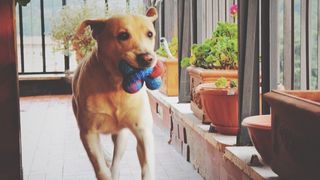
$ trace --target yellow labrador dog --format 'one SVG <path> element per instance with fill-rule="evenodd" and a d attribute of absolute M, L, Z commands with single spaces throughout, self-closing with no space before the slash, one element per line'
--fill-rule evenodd
<path fill-rule="evenodd" d="M 92 30 L 92 35 L 97 42 L 97 48 L 92 52 L 91 56 L 82 61 L 75 73 L 72 86 L 73 90 L 73 109 L 80 131 L 80 137 L 95 171 L 97 179 L 101 180 L 110 179 L 114 180 L 119 178 L 119 164 L 126 147 L 127 135 L 127 129 L 130 129 L 137 139 L 137 151 L 141 168 L 141 173 L 142 179 L 154 179 L 154 150 L 152 128 L 153 122 L 146 89 L 144 88 L 134 94 L 129 94 L 124 91 L 122 87 L 122 76 L 118 68 L 118 61 L 125 60 L 132 66 L 136 68 L 145 68 L 155 66 L 156 60 L 154 49 L 155 41 L 155 31 L 153 23 L 157 18 L 158 14 L 155 8 L 151 8 L 147 10 L 146 16 L 138 15 L 121 15 L 101 20 L 86 20 L 80 25 L 79 32 L 81 33 L 85 27 L 90 26 Z M 99 134 L 111 134 L 114 145 L 114 152 L 111 167 L 107 165 L 100 143 Z"/>

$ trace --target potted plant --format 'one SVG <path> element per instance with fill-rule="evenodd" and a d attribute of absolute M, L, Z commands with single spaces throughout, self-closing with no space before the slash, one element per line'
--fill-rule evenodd
<path fill-rule="evenodd" d="M 167 46 L 165 39 L 161 39 L 162 42 L 160 47 L 156 52 L 160 60 L 163 62 L 164 66 L 164 72 L 162 76 L 162 85 L 160 88 L 160 92 L 161 92 L 168 96 L 177 96 L 178 94 L 178 62 L 177 58 L 178 46 L 178 41 L 177 37 L 173 37 L 170 43 Z"/>
<path fill-rule="evenodd" d="M 85 4 L 85 5 L 77 7 L 70 6 L 66 5 L 61 9 L 56 17 L 52 19 L 52 24 L 51 37 L 56 43 L 54 50 L 63 52 L 65 56 L 70 56 L 70 51 L 76 51 L 76 59 L 78 63 L 86 54 L 90 53 L 92 49 L 95 45 L 95 41 L 92 37 L 90 28 L 87 28 L 83 34 L 76 34 L 77 29 L 81 22 L 85 20 L 85 19 L 96 18 L 98 14 L 95 14 L 95 10 L 91 8 Z"/>
<path fill-rule="evenodd" d="M 320 90 L 271 90 L 273 91 L 263 95 L 263 97 L 270 106 L 271 108 L 271 137 L 272 135 L 271 153 L 272 157 L 270 165 L 273 171 L 277 173 L 281 177 L 285 179 L 319 179 L 320 145 L 320 141 L 316 138 L 320 136 Z"/>
<path fill-rule="evenodd" d="M 196 91 L 200 94 L 203 107 L 204 111 L 208 116 L 210 120 L 212 127 L 218 132 L 224 134 L 233 135 L 237 135 L 239 127 L 238 122 L 238 95 L 237 80 L 230 80 L 230 81 L 223 77 L 218 79 L 213 83 L 205 83 L 198 86 Z"/>
<path fill-rule="evenodd" d="M 200 84 L 208 82 L 213 82 L 219 78 L 224 77 L 229 80 L 233 79 L 237 79 L 238 59 L 238 45 L 237 24 L 233 23 L 223 22 L 219 22 L 217 27 L 215 31 L 213 32 L 212 37 L 206 40 L 201 44 L 193 44 L 191 48 L 191 56 L 183 59 L 181 63 L 181 67 L 188 67 L 187 70 L 190 76 L 191 105 L 191 108 L 197 117 L 202 120 L 206 123 L 210 122 L 205 114 L 202 109 L 201 100 L 199 94 L 195 94 L 195 88 Z"/>

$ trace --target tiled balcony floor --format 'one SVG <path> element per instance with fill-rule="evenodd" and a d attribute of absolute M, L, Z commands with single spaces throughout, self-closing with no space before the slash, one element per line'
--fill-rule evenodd
<path fill-rule="evenodd" d="M 79 179 L 84 180 L 95 180 L 94 173 L 88 158 L 80 140 L 76 121 L 72 112 L 70 96 L 66 95 L 63 96 L 47 96 L 27 97 L 21 98 L 20 104 L 21 108 L 22 155 L 24 180 L 75 180 Z M 181 179 L 186 180 L 197 180 L 202 179 L 193 168 L 192 165 L 184 160 L 181 155 L 176 152 L 173 147 L 167 144 L 168 138 L 159 128 L 155 127 L 154 128 L 156 167 L 156 179 L 175 180 Z M 136 140 L 131 134 L 129 143 L 125 154 L 121 162 L 121 167 L 120 180 L 129 180 L 140 179 L 140 169 L 136 152 Z M 110 136 L 103 136 L 102 141 L 105 152 L 111 156 L 113 147 Z"/>

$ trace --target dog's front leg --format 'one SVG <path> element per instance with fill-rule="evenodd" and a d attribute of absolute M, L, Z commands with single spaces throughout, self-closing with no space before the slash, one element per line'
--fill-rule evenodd
<path fill-rule="evenodd" d="M 127 139 L 128 131 L 127 129 L 121 129 L 117 134 L 113 134 L 112 136 L 112 140 L 114 144 L 114 148 L 112 164 L 111 168 L 112 178 L 114 180 L 118 180 L 119 178 L 119 169 L 120 161 L 125 151 L 127 143 Z"/>
<path fill-rule="evenodd" d="M 154 147 L 153 140 L 152 127 L 143 129 L 136 128 L 138 129 L 133 129 L 133 132 L 137 139 L 137 153 L 138 155 L 141 168 L 141 172 L 142 180 L 153 180 L 154 178 Z"/>
<path fill-rule="evenodd" d="M 93 166 L 98 180 L 111 180 L 111 174 L 110 170 L 107 166 L 100 143 L 99 134 L 97 133 L 86 133 L 80 132 L 80 136 L 83 144 L 85 148 L 89 158 Z"/>

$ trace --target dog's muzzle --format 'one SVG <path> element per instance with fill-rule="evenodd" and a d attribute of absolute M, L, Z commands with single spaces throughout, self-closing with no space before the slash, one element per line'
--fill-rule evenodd
<path fill-rule="evenodd" d="M 155 56 L 148 53 L 145 53 L 137 55 L 137 62 L 140 67 L 145 68 L 151 67 L 153 63 L 155 60 Z"/>

